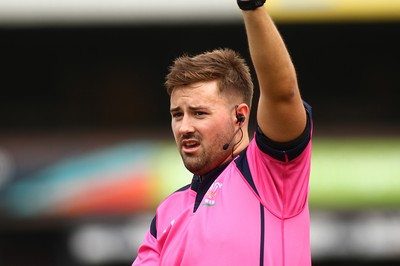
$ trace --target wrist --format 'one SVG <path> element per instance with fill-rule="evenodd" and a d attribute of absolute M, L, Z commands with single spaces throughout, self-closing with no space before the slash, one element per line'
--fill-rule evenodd
<path fill-rule="evenodd" d="M 254 10 L 264 5 L 264 4 L 266 0 L 244 0 L 246 1 L 241 0 L 237 0 L 237 3 L 240 9 L 243 10 L 247 11 L 250 10 Z"/>

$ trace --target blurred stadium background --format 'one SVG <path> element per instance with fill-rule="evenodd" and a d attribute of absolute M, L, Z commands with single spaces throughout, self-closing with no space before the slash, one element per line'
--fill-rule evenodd
<path fill-rule="evenodd" d="M 109 266 L 130 265 L 158 204 L 166 195 L 190 181 L 191 175 L 183 167 L 173 141 L 170 129 L 169 100 L 162 86 L 167 67 L 174 58 L 183 53 L 195 53 L 219 47 L 232 47 L 249 60 L 244 31 L 239 12 L 233 0 L 189 2 L 180 0 L 154 1 L 121 0 L 101 1 L 0 0 L 1 95 L 0 100 L 0 265 L 64 266 L 105 265 Z M 315 132 L 310 204 L 312 217 L 311 234 L 314 265 L 400 265 L 400 80 L 400 0 L 367 0 L 271 0 L 268 6 L 287 44 L 296 65 L 303 96 L 314 108 Z"/>

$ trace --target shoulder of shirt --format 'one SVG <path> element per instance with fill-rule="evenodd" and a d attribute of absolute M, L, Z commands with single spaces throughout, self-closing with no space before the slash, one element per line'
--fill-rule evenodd
<path fill-rule="evenodd" d="M 187 192 L 190 189 L 191 185 L 192 184 L 188 184 L 184 186 L 173 192 L 164 198 L 159 205 L 158 208 L 159 210 L 162 206 L 166 206 L 165 204 L 169 205 L 168 204 L 168 202 L 169 202 L 175 198 L 176 199 L 180 197 L 181 195 L 186 194 L 183 192 Z"/>
<path fill-rule="evenodd" d="M 306 126 L 302 134 L 298 138 L 288 142 L 276 142 L 268 138 L 261 130 L 257 124 L 255 137 L 257 145 L 263 152 L 280 161 L 286 161 L 286 154 L 289 160 L 290 161 L 299 156 L 304 150 L 310 141 L 312 137 L 313 126 L 312 117 L 312 111 L 311 106 L 304 102 L 303 102 L 305 108 L 307 112 L 307 119 Z"/>

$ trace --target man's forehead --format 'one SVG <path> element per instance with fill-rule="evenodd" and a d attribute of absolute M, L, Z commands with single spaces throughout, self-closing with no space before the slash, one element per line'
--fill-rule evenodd
<path fill-rule="evenodd" d="M 194 99 L 192 100 L 200 99 L 198 100 L 205 99 L 217 99 L 221 98 L 221 96 L 219 92 L 217 87 L 212 84 L 208 83 L 203 83 L 201 84 L 198 83 L 186 86 L 181 86 L 174 89 L 170 97 L 171 101 L 178 100 L 181 98 Z"/>
<path fill-rule="evenodd" d="M 213 80 L 214 81 L 209 81 L 197 82 L 180 86 L 179 86 L 175 88 L 174 89 L 171 94 L 172 95 L 177 92 L 190 92 L 194 91 L 201 92 L 212 92 L 217 93 L 219 92 L 218 87 L 218 82 Z"/>

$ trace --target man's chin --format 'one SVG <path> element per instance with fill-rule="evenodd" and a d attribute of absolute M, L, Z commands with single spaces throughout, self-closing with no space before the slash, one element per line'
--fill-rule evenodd
<path fill-rule="evenodd" d="M 203 169 L 204 171 L 204 165 L 200 163 L 193 160 L 195 158 L 192 158 L 184 157 L 183 160 L 185 166 L 187 170 L 194 174 L 198 174 L 202 172 Z"/>

